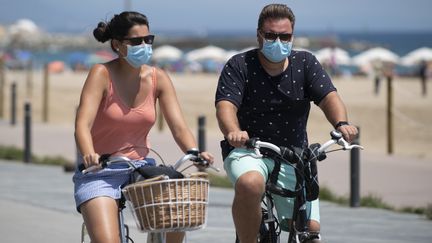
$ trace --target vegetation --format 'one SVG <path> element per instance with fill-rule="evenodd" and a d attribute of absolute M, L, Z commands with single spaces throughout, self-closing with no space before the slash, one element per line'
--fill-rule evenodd
<path fill-rule="evenodd" d="M 360 206 L 365 207 L 377 208 L 413 214 L 425 215 L 427 219 L 432 220 L 432 203 L 423 208 L 421 207 L 406 207 L 399 209 L 393 207 L 384 202 L 379 196 L 373 195 L 368 195 L 360 199 Z M 32 163 L 63 166 L 73 165 L 74 163 L 60 156 L 50 157 L 51 156 L 39 157 L 31 155 Z M 24 153 L 22 150 L 12 146 L 0 146 L 0 159 L 17 161 L 21 161 L 24 157 Z M 340 196 L 336 195 L 327 188 L 323 186 L 320 186 L 320 200 L 333 202 L 341 205 L 348 206 L 349 202 L 348 197 Z M 210 185 L 215 187 L 232 188 L 232 184 L 226 176 L 219 176 L 209 172 Z"/>

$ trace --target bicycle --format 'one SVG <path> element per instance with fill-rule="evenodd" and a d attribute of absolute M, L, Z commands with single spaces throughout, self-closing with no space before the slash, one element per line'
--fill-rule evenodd
<path fill-rule="evenodd" d="M 317 143 L 312 144 L 305 148 L 299 148 L 295 147 L 289 148 L 262 141 L 257 138 L 251 138 L 245 144 L 247 148 L 254 150 L 254 155 L 245 155 L 259 158 L 266 157 L 271 158 L 275 164 L 273 170 L 269 174 L 269 178 L 266 183 L 265 193 L 262 200 L 262 218 L 258 237 L 258 242 L 274 243 L 279 243 L 280 239 L 281 229 L 277 218 L 274 214 L 274 204 L 272 194 L 294 198 L 293 214 L 289 229 L 288 243 L 294 243 L 321 242 L 321 237 L 319 232 L 309 232 L 307 224 L 308 220 L 306 202 L 316 200 L 319 195 L 319 187 L 316 162 L 326 159 L 326 154 L 332 152 L 340 150 L 363 149 L 362 145 L 350 144 L 342 138 L 342 134 L 337 131 L 330 132 L 331 139 L 321 145 Z M 294 168 L 296 177 L 296 185 L 293 191 L 280 187 L 276 184 L 278 179 L 281 163 L 286 163 Z M 335 144 L 337 144 L 343 148 L 331 150 L 328 149 Z M 240 241 L 236 237 L 236 243 Z"/>
<path fill-rule="evenodd" d="M 126 201 L 132 210 L 132 214 L 139 230 L 142 232 L 147 232 L 147 243 L 166 243 L 166 232 L 187 231 L 200 229 L 206 226 L 209 182 L 204 172 L 199 172 L 188 178 L 181 173 L 192 165 L 178 171 L 185 162 L 190 161 L 194 164 L 200 166 L 213 169 L 219 172 L 219 169 L 214 167 L 200 157 L 198 150 L 190 150 L 184 155 L 172 166 L 167 166 L 159 154 L 156 151 L 149 149 L 158 156 L 162 163 L 160 166 L 152 166 L 136 167 L 131 159 L 123 156 L 112 156 L 108 154 L 101 155 L 99 161 L 99 165 L 86 168 L 81 164 L 78 169 L 83 173 L 90 173 L 117 163 L 125 163 L 133 170 L 131 178 L 131 183 L 122 188 L 122 196 L 118 203 L 119 225 L 120 238 L 122 243 L 134 242 L 129 233 L 129 226 L 125 224 L 123 211 L 126 207 Z M 199 210 L 199 219 L 190 223 L 190 217 L 185 219 L 181 222 L 182 217 L 191 216 L 190 208 Z M 83 221 L 81 232 L 81 243 L 90 242 L 87 230 Z M 174 215 L 169 215 L 161 221 L 157 213 L 159 210 L 174 212 Z M 193 188 L 200 190 L 200 193 L 196 193 L 194 199 L 191 198 Z M 183 211 L 180 216 L 178 211 L 179 207 L 183 210 L 189 210 L 189 215 Z M 154 195 L 153 187 L 159 187 L 158 195 Z M 177 199 L 184 194 L 188 194 L 189 198 Z M 171 196 L 174 192 L 175 196 L 168 198 L 163 198 L 166 193 Z M 148 192 L 152 195 L 145 195 L 144 191 Z M 172 184 L 181 186 L 173 188 Z M 149 198 L 150 203 L 146 205 L 146 203 Z M 178 223 L 173 223 L 176 219 Z M 173 216 L 178 218 L 171 219 Z"/>

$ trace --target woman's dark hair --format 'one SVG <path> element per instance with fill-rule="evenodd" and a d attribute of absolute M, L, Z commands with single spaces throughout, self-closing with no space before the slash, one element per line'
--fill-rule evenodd
<path fill-rule="evenodd" d="M 96 40 L 103 43 L 109 40 L 115 39 L 122 40 L 126 36 L 127 36 L 130 29 L 131 28 L 136 25 L 146 25 L 149 29 L 149 23 L 147 17 L 143 14 L 136 12 L 130 11 L 126 11 L 119 14 L 114 15 L 114 17 L 108 22 L 99 22 L 96 28 L 94 29 L 93 34 Z M 114 52 L 112 44 L 111 45 Z"/>
<path fill-rule="evenodd" d="M 288 18 L 291 22 L 293 31 L 294 29 L 295 21 L 295 17 L 293 12 L 292 11 L 287 5 L 283 4 L 269 4 L 263 8 L 260 14 L 258 21 L 258 29 L 259 31 L 263 27 L 264 23 L 267 19 L 279 19 Z"/>

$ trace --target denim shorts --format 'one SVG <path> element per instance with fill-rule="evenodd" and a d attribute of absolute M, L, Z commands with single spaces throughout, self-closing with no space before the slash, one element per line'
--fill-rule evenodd
<path fill-rule="evenodd" d="M 268 158 L 259 158 L 251 157 L 254 155 L 253 151 L 242 148 L 236 148 L 230 152 L 230 153 L 224 162 L 224 168 L 233 185 L 240 176 L 249 171 L 257 171 L 264 177 L 264 181 L 267 181 L 269 173 L 271 172 L 274 166 L 273 160 Z M 287 231 L 288 229 L 288 219 L 292 219 L 294 199 L 277 195 L 272 195 L 280 224 L 282 230 Z M 291 190 L 294 190 L 296 179 L 295 173 L 292 166 L 282 163 L 279 175 L 278 186 Z M 319 199 L 307 203 L 307 208 L 308 218 L 318 222 L 320 221 L 319 204 Z"/>
<path fill-rule="evenodd" d="M 91 199 L 104 196 L 113 198 L 114 199 L 121 199 L 121 189 L 131 182 L 131 177 L 133 170 L 127 163 L 117 163 L 98 171 L 85 174 L 81 173 L 78 169 L 76 169 L 72 179 L 74 183 L 74 195 L 77 211 L 80 212 L 79 208 L 81 204 Z M 148 159 L 144 160 L 132 161 L 136 167 L 149 166 L 154 166 L 156 162 L 152 159 Z"/>

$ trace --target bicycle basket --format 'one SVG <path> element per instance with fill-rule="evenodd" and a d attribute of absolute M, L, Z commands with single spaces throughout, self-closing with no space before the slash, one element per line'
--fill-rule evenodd
<path fill-rule="evenodd" d="M 205 227 L 207 216 L 208 204 L 209 182 L 207 178 L 207 173 L 198 172 L 191 174 L 188 178 L 176 179 L 169 179 L 163 175 L 158 177 L 131 184 L 125 187 L 122 191 L 129 204 L 138 227 L 143 232 L 155 232 L 186 231 L 199 229 Z"/>

